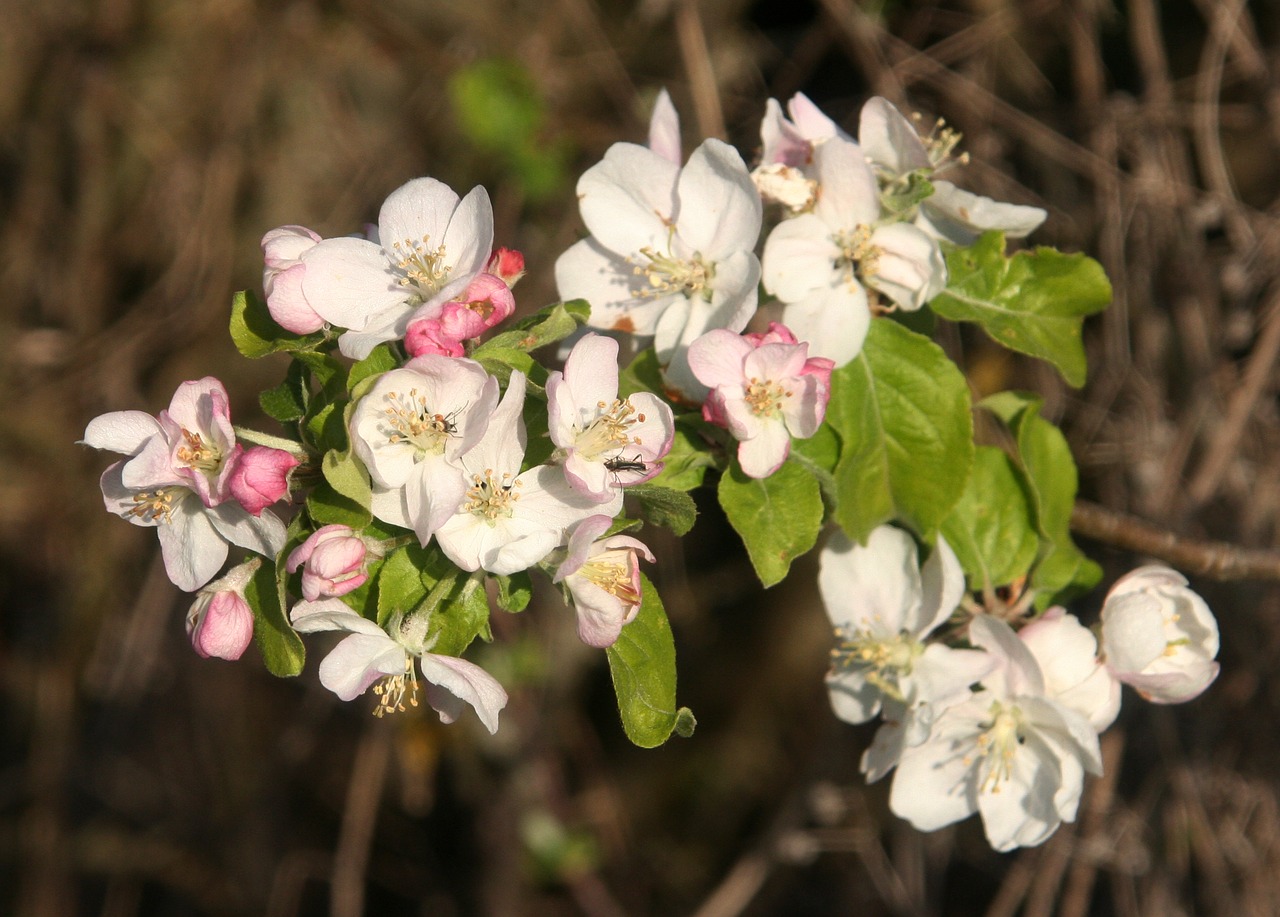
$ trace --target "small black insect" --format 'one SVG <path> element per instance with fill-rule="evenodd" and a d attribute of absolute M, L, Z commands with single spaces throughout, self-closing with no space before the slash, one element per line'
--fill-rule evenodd
<path fill-rule="evenodd" d="M 615 473 L 626 471 L 643 473 L 647 470 L 647 466 L 638 454 L 633 458 L 629 459 L 622 456 L 615 457 L 605 460 L 604 465 L 611 472 Z"/>

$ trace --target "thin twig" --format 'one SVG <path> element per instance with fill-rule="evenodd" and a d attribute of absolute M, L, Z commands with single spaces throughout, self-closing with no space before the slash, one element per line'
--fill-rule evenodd
<path fill-rule="evenodd" d="M 358 747 L 349 782 L 341 829 L 335 853 L 331 887 L 331 917 L 362 917 L 364 910 L 365 877 L 391 750 L 391 734 L 379 723 L 370 725 Z"/>
<path fill-rule="evenodd" d="M 675 16 L 676 32 L 686 72 L 689 79 L 700 135 L 704 137 L 726 139 L 726 130 L 719 90 L 711 60 L 709 45 L 696 0 L 683 0 L 676 5 Z"/>
<path fill-rule="evenodd" d="M 1077 501 L 1071 520 L 1071 529 L 1079 534 L 1113 546 L 1166 561 L 1184 572 L 1216 580 L 1280 580 L 1280 552 L 1245 548 L 1227 543 L 1188 539 L 1158 526 L 1086 501 Z"/>

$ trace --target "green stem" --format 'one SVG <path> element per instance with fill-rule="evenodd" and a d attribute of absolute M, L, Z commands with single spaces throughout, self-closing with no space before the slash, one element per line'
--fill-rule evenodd
<path fill-rule="evenodd" d="M 239 440 L 254 445 L 264 446 L 288 452 L 293 455 L 303 460 L 310 457 L 302 445 L 298 441 L 237 426 L 233 428 Z"/>

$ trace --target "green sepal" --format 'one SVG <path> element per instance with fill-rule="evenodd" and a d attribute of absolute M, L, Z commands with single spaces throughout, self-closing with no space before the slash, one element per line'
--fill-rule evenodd
<path fill-rule="evenodd" d="M 691 531 L 696 521 L 697 511 L 694 501 L 685 492 L 650 484 L 644 484 L 625 488 L 626 495 L 633 498 L 637 516 L 647 522 L 667 528 L 679 537 Z"/>
<path fill-rule="evenodd" d="M 883 189 L 880 194 L 882 207 L 887 214 L 905 214 L 934 194 L 935 188 L 928 178 L 928 170 L 916 170 L 901 177 Z"/>
<path fill-rule="evenodd" d="M 729 521 L 742 539 L 757 574 L 766 589 L 785 578 L 794 559 L 808 552 L 815 544 L 822 524 L 824 511 L 819 485 L 815 477 L 795 462 L 787 461 L 769 477 L 759 479 L 746 476 L 735 458 L 729 470 L 720 477 L 718 499 Z"/>
<path fill-rule="evenodd" d="M 495 575 L 491 578 L 497 583 L 497 599 L 498 605 L 502 610 L 513 613 L 522 612 L 528 605 L 532 595 L 532 581 L 527 571 L 521 571 L 510 575 Z"/>
<path fill-rule="evenodd" d="M 1006 453 L 995 447 L 979 446 L 965 491 L 941 527 L 941 531 L 954 551 L 974 590 L 991 589 L 1012 583 L 1027 574 L 1036 557 L 1039 541 L 1032 510 L 1020 472 Z"/>
<path fill-rule="evenodd" d="M 927 542 L 963 493 L 973 459 L 971 403 L 967 381 L 937 344 L 892 321 L 873 319 L 860 355 L 833 373 L 826 421 L 840 438 L 840 456 L 833 473 L 838 498 L 833 517 L 851 539 L 863 543 L 874 528 L 896 518 L 905 521 Z"/>
<path fill-rule="evenodd" d="M 253 291 L 238 291 L 233 298 L 229 327 L 230 335 L 238 350 L 247 358 L 256 359 L 278 352 L 288 352 L 313 349 L 323 343 L 325 338 L 322 332 L 302 336 L 288 331 L 279 326 L 271 316 L 264 301 Z"/>
<path fill-rule="evenodd" d="M 681 736 L 691 735 L 696 722 L 688 708 L 676 708 L 676 673 L 674 640 L 661 599 L 649 579 L 641 573 L 642 601 L 638 616 L 623 628 L 617 641 L 606 650 L 624 732 L 630 741 L 639 747 L 650 748 L 663 744 L 679 726 Z"/>
<path fill-rule="evenodd" d="M 947 257 L 949 277 L 947 288 L 929 303 L 939 316 L 955 321 L 977 322 L 992 338 L 1010 349 L 1051 362 L 1071 386 L 1080 387 L 1086 381 L 1087 365 L 1081 335 L 1083 319 L 1106 308 L 1112 300 L 1112 287 L 1101 265 L 1083 254 L 1067 254 L 1043 247 L 1006 256 L 1004 235 L 999 232 L 985 232 L 972 247 L 950 251 Z"/>
<path fill-rule="evenodd" d="M 589 305 L 582 299 L 548 305 L 537 313 L 518 322 L 509 330 L 496 335 L 482 344 L 471 354 L 471 358 L 481 361 L 489 355 L 512 350 L 528 352 L 563 339 L 575 331 L 589 316 Z"/>
<path fill-rule="evenodd" d="M 254 615 L 254 640 L 268 670 L 278 677 L 295 676 L 303 670 L 306 654 L 302 640 L 289 624 L 286 614 L 287 600 L 285 588 L 286 576 L 285 566 L 290 549 L 305 540 L 307 531 L 300 513 L 291 523 L 286 533 L 286 545 L 276 558 L 269 558 L 258 567 L 245 589 L 245 597 Z"/>

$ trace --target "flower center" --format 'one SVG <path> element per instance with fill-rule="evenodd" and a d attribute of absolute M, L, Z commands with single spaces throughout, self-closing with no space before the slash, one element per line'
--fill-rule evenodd
<path fill-rule="evenodd" d="M 512 475 L 504 473 L 499 481 L 495 479 L 495 473 L 490 469 L 486 469 L 482 475 L 478 474 L 472 476 L 473 483 L 467 492 L 467 499 L 462 506 L 462 511 L 471 513 L 486 521 L 492 526 L 499 517 L 508 518 L 512 516 L 515 504 L 519 499 L 522 482 L 518 480 L 512 481 Z"/>
<path fill-rule="evenodd" d="M 634 552 L 628 549 L 607 549 L 587 560 L 579 570 L 578 574 L 627 605 L 638 605 L 642 599 L 633 574 L 633 564 Z"/>
<path fill-rule="evenodd" d="M 397 282 L 400 286 L 410 288 L 424 301 L 429 299 L 448 281 L 452 268 L 446 261 L 446 250 L 443 244 L 435 248 L 430 247 L 429 236 L 424 235 L 420 241 L 409 239 L 393 244 L 394 253 L 389 256 L 394 263 L 394 269 L 401 274 Z"/>
<path fill-rule="evenodd" d="M 871 243 L 872 230 L 867 225 L 859 225 L 852 230 L 842 230 L 833 234 L 831 238 L 839 251 L 833 263 L 833 268 L 846 272 L 846 281 L 851 285 L 855 284 L 857 276 L 866 277 L 877 273 L 879 259 L 883 252 L 882 248 Z"/>
<path fill-rule="evenodd" d="M 792 392 L 785 390 L 780 383 L 768 380 L 762 381 L 752 376 L 746 389 L 744 399 L 754 414 L 758 416 L 767 418 L 780 416 L 783 406 L 783 399 L 792 397 Z"/>
<path fill-rule="evenodd" d="M 923 653 L 925 647 L 905 632 L 889 637 L 873 634 L 864 630 L 852 631 L 838 626 L 835 630 L 836 644 L 831 653 L 832 669 L 839 672 L 860 672 L 867 681 L 895 700 L 906 702 L 898 683 L 901 677 L 910 674 L 915 659 Z"/>
<path fill-rule="evenodd" d="M 134 506 L 127 511 L 124 515 L 133 516 L 152 524 L 170 524 L 174 505 L 174 494 L 180 488 L 174 487 L 165 487 L 154 491 L 144 491 L 133 494 Z"/>
<path fill-rule="evenodd" d="M 990 761 L 989 768 L 979 787 L 980 791 L 999 792 L 1003 783 L 1012 777 L 1014 757 L 1023 740 L 1021 733 L 1022 717 L 1021 711 L 1015 706 L 1007 707 L 999 701 L 994 701 L 990 709 L 992 716 L 991 725 L 977 738 L 978 754 Z"/>
<path fill-rule="evenodd" d="M 216 473 L 222 462 L 223 456 L 220 450 L 211 445 L 204 443 L 200 434 L 189 431 L 184 428 L 181 432 L 185 443 L 176 450 L 176 458 L 191 469 L 207 474 Z"/>
<path fill-rule="evenodd" d="M 601 401 L 596 404 L 598 415 L 575 437 L 574 450 L 587 461 L 596 461 L 606 454 L 614 454 L 627 445 L 642 445 L 641 437 L 630 434 L 630 427 L 646 422 L 646 415 L 639 411 L 627 400 L 614 400 L 611 404 Z"/>
<path fill-rule="evenodd" d="M 388 406 L 383 410 L 391 429 L 386 434 L 389 442 L 393 444 L 408 443 L 417 448 L 421 454 L 442 454 L 445 450 L 445 443 L 449 437 L 458 434 L 456 419 L 460 409 L 446 414 L 431 411 L 424 397 L 415 389 L 410 389 L 407 396 L 395 391 L 389 392 L 384 396 Z"/>
<path fill-rule="evenodd" d="M 416 674 L 413 663 L 413 658 L 406 654 L 404 672 L 397 675 L 387 676 L 372 688 L 378 699 L 378 705 L 373 712 L 375 716 L 380 718 L 386 714 L 405 711 L 406 694 L 409 706 L 418 707 Z"/>
<path fill-rule="evenodd" d="M 920 136 L 931 165 L 935 170 L 939 170 L 954 160 L 962 165 L 968 163 L 968 153 L 952 157 L 963 136 L 961 132 L 947 126 L 944 119 L 938 118 L 929 132 Z M 918 112 L 911 115 L 919 133 L 919 126 L 922 116 Z"/>
<path fill-rule="evenodd" d="M 634 298 L 654 298 L 677 294 L 692 298 L 698 296 L 710 302 L 711 294 L 710 284 L 714 276 L 714 267 L 706 264 L 699 253 L 688 260 L 682 260 L 656 252 L 653 248 L 647 246 L 639 250 L 648 264 L 635 264 L 634 274 L 647 277 L 648 288 L 643 287 L 630 291 Z"/>

